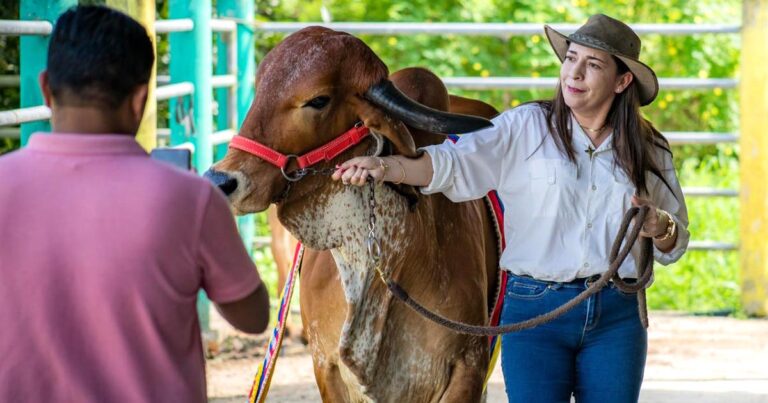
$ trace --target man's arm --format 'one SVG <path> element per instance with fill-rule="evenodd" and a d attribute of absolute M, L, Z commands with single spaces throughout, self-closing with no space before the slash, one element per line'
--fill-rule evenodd
<path fill-rule="evenodd" d="M 241 331 L 248 333 L 255 334 L 260 333 L 266 330 L 269 323 L 270 315 L 270 305 L 269 296 L 263 281 L 251 294 L 239 300 L 227 303 L 219 304 L 215 303 L 216 308 L 225 320 Z"/>
<path fill-rule="evenodd" d="M 250 333 L 258 333 L 266 329 L 270 317 L 269 298 L 266 286 L 261 280 L 257 270 L 239 235 L 234 218 L 228 206 L 225 196 L 211 185 L 207 185 L 206 189 L 210 192 L 200 228 L 199 247 L 199 266 L 202 270 L 202 287 L 223 317 L 238 330 Z"/>

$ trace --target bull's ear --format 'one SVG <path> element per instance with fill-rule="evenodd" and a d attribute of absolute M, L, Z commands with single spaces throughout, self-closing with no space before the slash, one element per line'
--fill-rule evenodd
<path fill-rule="evenodd" d="M 412 136 L 404 123 L 387 115 L 385 111 L 374 105 L 360 96 L 353 96 L 350 101 L 357 115 L 362 121 L 364 125 L 373 131 L 382 135 L 390 141 L 394 148 L 394 153 L 413 158 L 417 156 L 415 144 Z"/>

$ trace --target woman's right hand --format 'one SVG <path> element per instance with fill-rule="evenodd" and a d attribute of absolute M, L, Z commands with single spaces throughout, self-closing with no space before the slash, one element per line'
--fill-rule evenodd
<path fill-rule="evenodd" d="M 371 157 L 367 156 L 353 158 L 337 166 L 335 171 L 331 177 L 334 180 L 340 180 L 345 184 L 350 184 L 358 186 L 364 185 L 370 176 L 376 182 L 380 182 L 385 178 L 387 163 L 380 157 Z"/>

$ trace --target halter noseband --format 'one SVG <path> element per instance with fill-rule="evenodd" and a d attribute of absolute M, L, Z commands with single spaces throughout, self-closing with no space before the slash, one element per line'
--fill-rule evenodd
<path fill-rule="evenodd" d="M 300 169 L 304 169 L 323 161 L 329 161 L 336 157 L 345 151 L 357 144 L 370 134 L 370 130 L 361 123 L 359 123 L 338 137 L 323 145 L 300 156 L 292 154 L 286 155 L 279 152 L 254 140 L 238 135 L 234 136 L 229 144 L 229 148 L 234 148 L 246 152 L 255 156 L 280 168 L 285 178 L 291 181 L 295 181 L 302 178 L 288 175 L 285 170 L 290 160 L 295 158 Z"/>

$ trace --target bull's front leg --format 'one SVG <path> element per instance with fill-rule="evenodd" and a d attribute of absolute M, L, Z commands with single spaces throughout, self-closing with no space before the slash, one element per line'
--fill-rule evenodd
<path fill-rule="evenodd" d="M 316 380 L 323 403 L 347 403 L 351 402 L 347 388 L 341 376 L 338 366 L 334 364 L 330 364 L 321 366 L 315 365 L 315 374 Z"/>
<path fill-rule="evenodd" d="M 485 378 L 489 360 L 481 356 L 487 355 L 487 350 L 478 345 L 476 348 L 472 349 L 474 353 L 469 354 L 456 361 L 451 372 L 451 376 L 447 387 L 439 400 L 440 403 L 471 402 L 481 402 L 483 399 L 483 385 Z M 478 343 L 482 338 L 477 337 L 471 344 Z"/>

